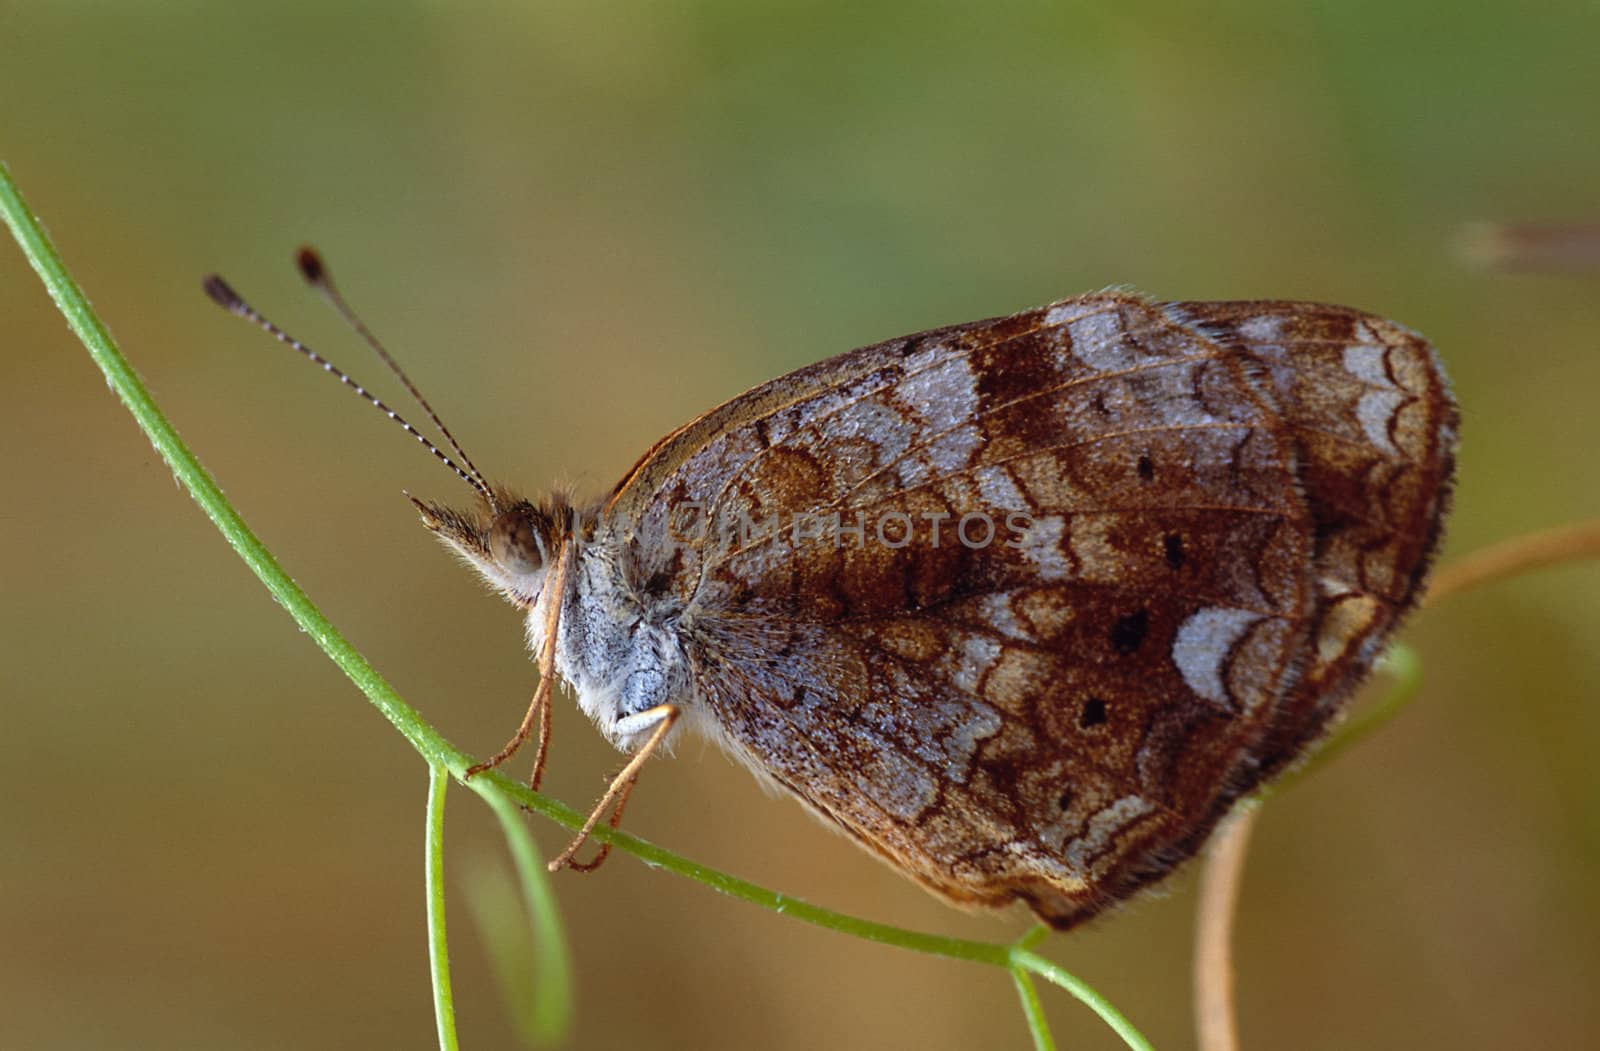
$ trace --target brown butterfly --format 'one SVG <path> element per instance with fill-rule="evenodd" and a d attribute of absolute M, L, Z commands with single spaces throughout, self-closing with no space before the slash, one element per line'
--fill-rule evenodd
<path fill-rule="evenodd" d="M 440 424 L 461 465 L 432 448 L 479 492 L 465 511 L 414 500 L 425 524 L 525 613 L 542 680 L 518 735 L 480 769 L 501 763 L 539 727 L 534 783 L 543 767 L 550 688 L 559 674 L 604 735 L 633 757 L 592 814 L 584 834 L 610 809 L 614 825 L 644 760 L 686 728 L 702 734 L 925 887 L 961 906 L 1003 906 L 1021 899 L 1052 926 L 1069 928 L 1158 878 L 1194 852 L 1234 802 L 1297 758 L 1320 736 L 1418 598 L 1448 503 L 1458 415 L 1436 356 L 1423 338 L 1391 321 L 1343 307 L 1293 302 L 1159 303 L 1125 292 L 1104 292 L 864 347 L 775 379 L 728 402 L 662 438 L 603 498 L 578 504 L 558 495 L 534 502 L 488 483 Z M 217 301 L 284 337 L 214 277 L 206 286 Z M 348 314 L 316 256 L 305 252 L 301 269 Z"/>

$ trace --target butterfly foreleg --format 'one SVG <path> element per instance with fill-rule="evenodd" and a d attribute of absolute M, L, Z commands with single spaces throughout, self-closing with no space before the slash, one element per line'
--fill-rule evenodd
<path fill-rule="evenodd" d="M 555 652 L 561 605 L 560 598 L 564 593 L 565 584 L 573 554 L 573 544 L 565 544 L 561 550 L 547 586 L 549 598 L 545 619 L 543 641 L 538 660 L 540 679 L 523 720 L 516 732 L 503 748 L 488 760 L 469 767 L 464 776 L 468 779 L 486 770 L 497 767 L 510 758 L 532 734 L 536 724 L 538 729 L 538 746 L 534 764 L 529 780 L 530 787 L 537 792 L 542 780 L 550 738 L 550 698 L 555 675 Z"/>
<path fill-rule="evenodd" d="M 575 838 L 547 867 L 553 872 L 567 866 L 579 871 L 592 871 L 602 864 L 610 852 L 610 844 L 603 844 L 595 857 L 587 862 L 576 862 L 572 859 L 586 841 L 605 813 L 610 810 L 608 826 L 613 829 L 618 827 L 625 807 L 643 765 L 666 738 L 682 712 L 677 705 L 661 704 L 634 715 L 624 717 L 616 723 L 615 730 L 620 735 L 625 736 L 649 732 L 649 737 L 618 774 L 592 810 Z"/>

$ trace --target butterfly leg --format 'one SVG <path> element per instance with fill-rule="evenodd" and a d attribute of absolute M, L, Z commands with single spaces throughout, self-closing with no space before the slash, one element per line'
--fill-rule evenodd
<path fill-rule="evenodd" d="M 541 672 L 541 676 L 523 721 L 514 735 L 502 749 L 489 759 L 469 767 L 465 774 L 468 779 L 486 770 L 497 767 L 510 758 L 533 733 L 536 724 L 538 729 L 538 746 L 533 770 L 529 782 L 531 788 L 537 792 L 542 777 L 550 734 L 550 685 L 552 680 L 549 672 Z"/>
<path fill-rule="evenodd" d="M 529 781 L 530 787 L 537 792 L 542 780 L 550 737 L 550 699 L 555 672 L 554 663 L 561 602 L 574 548 L 572 544 L 565 544 L 545 588 L 550 597 L 545 617 L 544 638 L 538 661 L 540 678 L 529 707 L 518 730 L 502 749 L 488 760 L 469 767 L 464 776 L 468 779 L 486 770 L 497 767 L 510 758 L 533 733 L 536 724 L 538 729 L 538 745 L 533 769 Z"/>
<path fill-rule="evenodd" d="M 639 732 L 655 725 L 649 737 L 614 779 L 593 809 L 577 835 L 559 856 L 549 863 L 548 868 L 552 873 L 566 866 L 581 871 L 592 871 L 602 864 L 610 852 L 610 844 L 603 844 L 595 858 L 587 862 L 574 862 L 573 857 L 586 841 L 602 816 L 610 809 L 609 827 L 614 829 L 619 825 L 624 809 L 638 778 L 643 765 L 666 737 L 680 715 L 680 709 L 674 704 L 662 704 L 620 721 L 619 728 L 625 731 Z"/>

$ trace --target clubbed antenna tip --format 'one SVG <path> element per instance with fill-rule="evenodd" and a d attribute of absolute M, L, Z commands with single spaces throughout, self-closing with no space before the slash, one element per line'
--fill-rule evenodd
<path fill-rule="evenodd" d="M 225 280 L 216 274 L 208 274 L 203 281 L 203 288 L 207 296 L 224 309 L 235 314 L 244 314 L 248 309 L 244 301 Z"/>
<path fill-rule="evenodd" d="M 324 286 L 329 284 L 326 267 L 319 253 L 314 249 L 308 246 L 300 248 L 296 256 L 296 263 L 304 279 L 309 283 L 315 286 Z"/>

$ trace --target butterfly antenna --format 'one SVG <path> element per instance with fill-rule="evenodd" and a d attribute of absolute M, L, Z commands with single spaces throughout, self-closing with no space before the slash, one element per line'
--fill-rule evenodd
<path fill-rule="evenodd" d="M 314 248 L 302 247 L 297 254 L 296 261 L 303 278 L 329 303 L 379 357 L 415 400 L 467 469 L 477 480 L 481 491 L 487 491 L 489 487 L 485 478 L 427 400 L 395 359 L 349 304 L 335 284 L 321 255 Z"/>
<path fill-rule="evenodd" d="M 212 274 L 203 279 L 203 288 L 208 297 L 227 311 L 252 323 L 280 342 L 294 349 L 337 379 L 392 420 L 424 446 L 439 460 L 470 485 L 495 507 L 496 502 L 490 489 L 473 468 L 471 473 L 460 466 L 402 417 L 345 372 L 260 314 L 218 275 Z"/>

